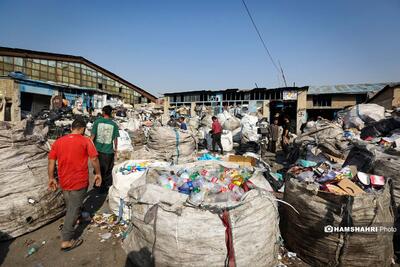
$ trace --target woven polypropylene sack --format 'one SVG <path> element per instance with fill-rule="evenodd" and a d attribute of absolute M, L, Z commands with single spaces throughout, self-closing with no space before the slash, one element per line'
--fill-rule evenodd
<path fill-rule="evenodd" d="M 47 132 L 47 128 L 45 128 L 43 122 L 25 121 L 15 123 L 1 122 L 0 127 L 0 240 L 13 238 L 34 230 L 61 216 L 65 209 L 64 201 L 61 191 L 53 192 L 48 191 L 47 187 L 48 181 L 47 169 L 48 163 L 47 157 L 49 146 L 45 139 Z"/>
<path fill-rule="evenodd" d="M 325 232 L 325 226 L 381 226 L 392 227 L 394 222 L 393 212 L 391 204 L 390 188 L 387 183 L 382 193 L 367 193 L 354 197 L 318 191 L 318 186 L 312 184 L 308 185 L 291 178 L 285 185 L 284 200 L 293 206 L 299 213 L 285 206 L 283 208 L 281 226 L 282 235 L 288 248 L 298 254 L 301 259 L 314 266 L 390 266 L 393 255 L 393 233 L 333 233 Z"/>
<path fill-rule="evenodd" d="M 178 192 L 163 188 L 153 183 L 160 171 L 153 169 L 148 171 L 145 180 L 141 179 L 137 184 L 132 184 L 132 189 L 128 192 L 131 199 L 133 229 L 124 241 L 124 248 L 132 262 L 140 266 L 224 266 L 227 258 L 226 229 L 220 217 L 223 209 L 229 210 L 229 220 L 232 228 L 231 232 L 236 266 L 275 266 L 277 262 L 279 232 L 277 207 L 273 195 L 261 189 L 254 189 L 247 192 L 240 202 L 235 204 L 221 203 L 200 207 L 185 205 L 187 196 Z M 206 164 L 209 168 L 213 167 L 206 162 L 197 162 L 196 164 Z"/>

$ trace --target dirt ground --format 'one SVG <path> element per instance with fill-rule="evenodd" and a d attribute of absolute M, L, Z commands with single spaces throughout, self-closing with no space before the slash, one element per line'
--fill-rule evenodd
<path fill-rule="evenodd" d="M 10 241 L 0 242 L 0 265 L 5 267 L 24 266 L 40 267 L 65 266 L 131 266 L 127 261 L 127 257 L 121 246 L 120 240 L 113 237 L 101 243 L 100 234 L 108 232 L 90 224 L 83 225 L 78 227 L 77 231 L 82 233 L 80 238 L 84 240 L 83 244 L 79 247 L 68 252 L 60 251 L 61 233 L 58 228 L 62 223 L 63 217 L 33 232 L 24 235 Z M 103 202 L 100 211 L 107 211 L 107 204 L 102 196 L 96 196 L 93 192 L 89 192 L 89 196 L 84 206 L 90 210 L 93 201 Z M 29 247 L 25 244 L 33 241 L 40 242 L 45 241 L 46 243 L 34 254 L 25 258 Z"/>
<path fill-rule="evenodd" d="M 62 223 L 63 218 L 61 218 L 43 227 L 12 240 L 3 242 L 0 242 L 0 266 L 9 267 L 20 266 L 35 267 L 72 266 L 121 267 L 125 266 L 129 267 L 133 266 L 127 258 L 127 255 L 121 247 L 121 240 L 113 237 L 101 243 L 100 234 L 106 233 L 108 230 L 103 230 L 91 224 L 85 224 L 78 227 L 77 232 L 84 241 L 81 246 L 71 251 L 67 252 L 60 251 L 60 244 L 61 240 L 59 227 Z M 109 212 L 106 196 L 97 194 L 94 190 L 89 190 L 88 196 L 85 200 L 84 209 L 92 214 L 96 212 Z M 26 258 L 29 246 L 32 241 L 41 243 L 42 241 L 46 242 L 37 252 Z M 297 259 L 288 259 L 283 255 L 282 263 L 288 266 L 309 266 Z M 282 162 L 276 163 L 274 155 L 269 154 L 268 159 L 274 171 L 282 168 Z"/>

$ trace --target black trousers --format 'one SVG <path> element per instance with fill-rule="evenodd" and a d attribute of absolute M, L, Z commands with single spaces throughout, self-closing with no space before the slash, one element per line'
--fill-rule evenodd
<path fill-rule="evenodd" d="M 98 159 L 99 159 L 101 175 L 102 177 L 102 183 L 100 187 L 101 191 L 106 191 L 112 184 L 112 170 L 114 166 L 114 153 L 110 154 L 100 153 L 99 151 Z"/>
<path fill-rule="evenodd" d="M 276 153 L 276 141 L 274 141 L 270 140 L 269 143 L 269 151 L 273 153 Z"/>
<path fill-rule="evenodd" d="M 221 153 L 223 153 L 223 149 L 221 141 L 221 137 L 222 133 L 218 133 L 216 134 L 212 134 L 212 147 L 213 151 L 216 151 L 216 144 L 218 145 L 221 150 Z"/>

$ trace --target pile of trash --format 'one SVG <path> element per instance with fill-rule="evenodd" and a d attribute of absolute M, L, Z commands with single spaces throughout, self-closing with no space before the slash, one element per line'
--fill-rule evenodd
<path fill-rule="evenodd" d="M 299 255 L 301 259 L 314 266 L 340 265 L 359 266 L 391 266 L 394 249 L 399 251 L 399 237 L 394 228 L 400 226 L 399 212 L 400 194 L 400 154 L 397 149 L 398 131 L 400 124 L 395 112 L 385 119 L 385 109 L 376 105 L 362 105 L 353 107 L 339 116 L 339 123 L 322 120 L 315 122 L 308 122 L 303 134 L 294 140 L 295 150 L 290 154 L 292 162 L 296 162 L 287 173 L 283 200 L 292 205 L 298 212 L 283 205 L 281 228 L 287 247 Z M 346 227 L 350 229 L 357 227 L 372 227 L 372 229 L 387 229 L 387 231 L 370 233 L 349 231 L 332 232 L 335 227 Z"/>
<path fill-rule="evenodd" d="M 238 266 L 274 266 L 278 263 L 279 217 L 275 197 L 270 193 L 257 186 L 244 193 L 239 200 L 230 201 L 229 184 L 234 188 L 240 183 L 248 184 L 254 179 L 266 182 L 264 178 L 255 172 L 244 171 L 226 163 L 211 161 L 200 161 L 195 163 L 166 167 L 149 168 L 144 178 L 139 179 L 132 183 L 128 194 L 132 209 L 132 230 L 125 239 L 123 246 L 131 261 L 139 266 L 165 265 L 174 266 L 182 266 L 190 262 L 192 266 L 218 266 L 227 263 Z M 203 201 L 200 206 L 191 204 L 189 200 L 207 188 L 220 192 L 209 194 L 223 196 L 220 200 L 211 198 L 209 202 Z M 199 181 L 205 182 L 200 186 Z"/>
<path fill-rule="evenodd" d="M 357 170 L 357 166 L 353 165 L 345 165 L 345 167 L 337 168 L 332 167 L 329 162 L 318 163 L 305 160 L 298 160 L 298 165 L 291 167 L 287 173 L 293 176 L 299 181 L 317 185 L 319 190 L 322 191 L 334 193 L 338 195 L 348 195 L 355 196 L 360 195 L 366 192 L 369 193 L 377 193 L 382 192 L 384 184 L 386 184 L 385 177 L 378 175 L 374 175 L 362 172 Z"/>
<path fill-rule="evenodd" d="M 354 128 L 360 130 L 364 128 L 365 124 L 376 122 L 385 118 L 385 108 L 379 105 L 375 104 L 359 104 L 338 113 L 338 121 L 342 122 L 345 129 L 349 129 Z"/>
<path fill-rule="evenodd" d="M 288 157 L 290 163 L 294 163 L 297 159 L 301 158 L 312 161 L 319 162 L 329 161 L 333 163 L 343 163 L 351 148 L 350 140 L 345 136 L 345 132 L 339 124 L 324 119 L 316 121 L 309 121 L 304 129 L 304 133 L 296 137 L 293 141 L 292 148 Z"/>
<path fill-rule="evenodd" d="M 65 208 L 63 196 L 61 191 L 54 192 L 48 191 L 48 177 L 47 170 L 48 162 L 47 157 L 50 147 L 46 139 L 48 129 L 44 121 L 24 120 L 18 123 L 0 122 L 0 204 L 0 227 L 1 231 L 0 236 L 0 240 L 4 240 L 16 237 L 34 230 L 63 215 Z"/>

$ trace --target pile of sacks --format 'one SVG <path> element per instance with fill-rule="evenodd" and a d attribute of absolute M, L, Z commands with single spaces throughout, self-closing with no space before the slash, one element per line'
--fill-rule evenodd
<path fill-rule="evenodd" d="M 234 143 L 241 143 L 245 144 L 251 142 L 256 142 L 259 140 L 259 136 L 257 132 L 258 126 L 257 128 L 258 118 L 252 115 L 246 114 L 240 119 L 234 116 L 227 111 L 225 111 L 217 115 L 218 120 L 223 128 L 223 132 L 221 137 L 221 141 L 224 151 L 232 151 L 234 147 Z M 211 151 L 211 144 L 212 140 L 210 132 L 212 125 L 212 115 L 206 114 L 201 120 L 197 135 L 200 140 L 207 140 L 207 148 Z"/>
<path fill-rule="evenodd" d="M 197 139 L 191 132 L 178 129 L 174 129 L 170 127 L 152 127 L 149 132 L 148 137 L 148 143 L 142 148 L 134 152 L 131 159 L 152 159 L 170 162 L 176 164 L 189 162 L 194 160 L 197 152 Z"/>
<path fill-rule="evenodd" d="M 244 181 L 265 181 L 262 175 L 252 172 L 248 172 L 241 182 L 239 178 L 228 183 L 234 188 L 238 187 L 245 191 L 241 196 L 231 198 L 229 186 L 225 188 L 223 178 L 228 178 L 235 172 L 238 176 L 243 175 L 242 170 L 235 165 L 205 161 L 190 164 L 165 167 L 149 168 L 144 177 L 133 182 L 128 194 L 132 212 L 131 221 L 133 225 L 132 230 L 124 241 L 124 248 L 132 262 L 139 266 L 180 266 L 189 264 L 193 266 L 216 266 L 229 264 L 231 266 L 273 266 L 277 265 L 279 232 L 278 222 L 279 217 L 274 196 L 261 187 L 255 186 L 246 189 L 242 186 L 249 183 Z M 198 197 L 201 192 L 205 192 L 205 198 L 200 202 Z M 228 175 L 215 177 L 222 171 Z M 222 198 L 207 197 L 220 194 Z M 240 187 L 234 182 L 241 183 Z M 202 185 L 197 184 L 204 180 Z M 191 200 L 197 199 L 194 204 Z"/>
<path fill-rule="evenodd" d="M 53 192 L 47 190 L 48 179 L 47 170 L 48 163 L 47 156 L 50 147 L 46 140 L 48 128 L 44 126 L 44 121 L 24 120 L 18 123 L 0 122 L 0 204 L 0 240 L 4 240 L 16 237 L 36 229 L 59 217 L 64 213 L 65 207 L 63 197 L 61 191 Z"/>
<path fill-rule="evenodd" d="M 240 131 L 240 122 L 237 118 L 232 116 L 226 111 L 217 115 L 217 117 L 223 129 L 221 137 L 221 143 L 224 150 L 228 152 L 233 150 L 233 141 L 234 135 Z M 212 125 L 212 115 L 207 114 L 201 119 L 199 124 L 200 126 L 198 130 L 197 136 L 200 142 L 201 143 L 206 142 L 207 146 L 206 146 L 208 150 L 212 150 L 212 137 L 210 132 Z M 215 148 L 218 149 L 218 147 Z"/>

